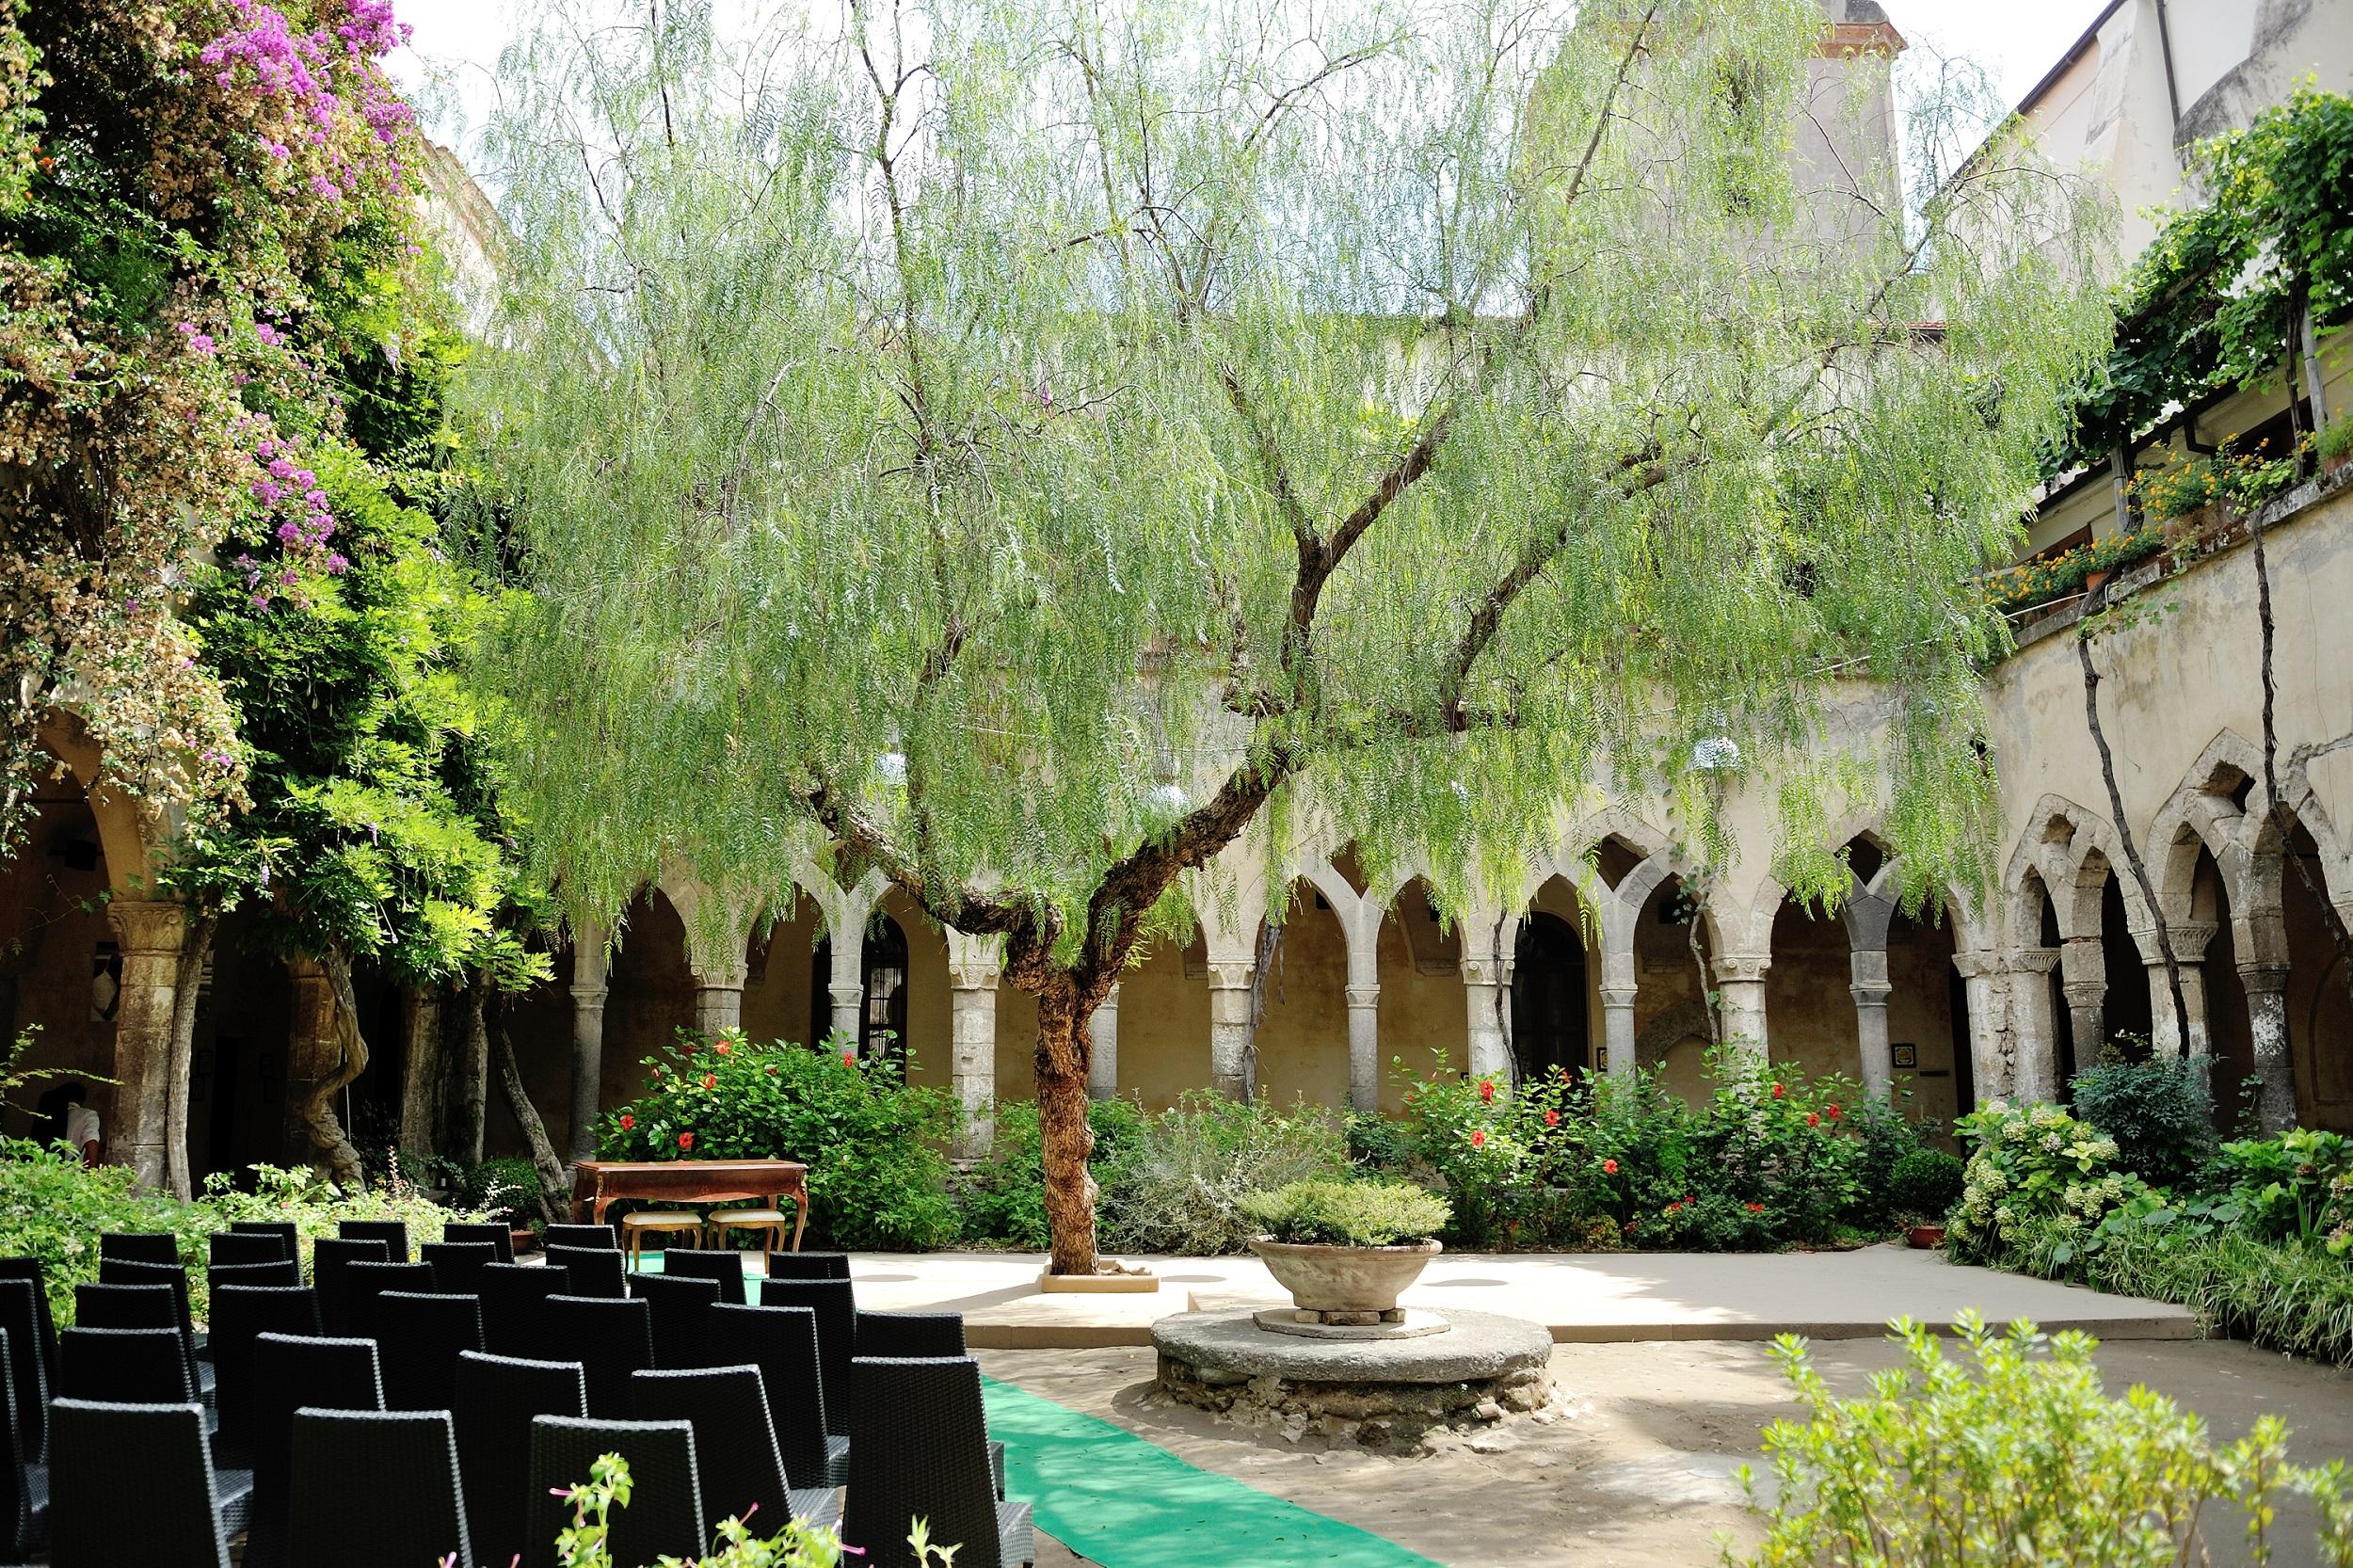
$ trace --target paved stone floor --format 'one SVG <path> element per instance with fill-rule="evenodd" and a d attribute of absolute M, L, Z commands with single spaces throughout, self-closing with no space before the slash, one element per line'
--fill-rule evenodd
<path fill-rule="evenodd" d="M 1550 1368 L 1564 1397 L 1560 1417 L 1545 1425 L 1524 1419 L 1495 1434 L 1451 1442 L 1425 1457 L 1381 1458 L 1353 1448 L 1231 1428 L 1156 1396 L 1148 1349 L 982 1351 L 988 1374 L 1112 1421 L 1195 1463 L 1389 1538 L 1453 1568 L 1697 1568 L 1716 1562 L 1720 1534 L 1753 1542 L 1756 1532 L 1741 1504 L 1734 1468 L 1758 1457 L 1762 1427 L 1794 1411 L 1764 1344 L 1719 1340 L 1555 1345 Z M 2287 1420 L 2297 1459 L 2353 1458 L 2353 1376 L 2228 1342 L 2129 1340 L 2105 1343 L 2098 1356 L 2113 1393 L 2138 1382 L 2204 1414 L 2219 1437 L 2236 1436 L 2267 1411 Z M 1849 1339 L 1817 1346 L 1815 1359 L 1835 1388 L 1861 1392 L 1870 1373 L 1898 1360 L 1887 1343 Z M 2308 1520 L 2290 1509 L 2276 1538 L 2281 1568 L 2314 1563 Z M 1085 1560 L 1041 1540 L 1041 1568 L 1067 1568 Z M 2242 1560 L 2241 1544 L 2227 1531 L 2214 1544 L 2218 1564 Z"/>
<path fill-rule="evenodd" d="M 1403 1305 L 1445 1310 L 1449 1305 L 1527 1319 L 1548 1326 L 1556 1342 L 1766 1339 L 1786 1329 L 1818 1339 L 1876 1338 L 1897 1315 L 1942 1326 L 1966 1306 L 1998 1321 L 2028 1317 L 2047 1328 L 2081 1327 L 2106 1339 L 2186 1338 L 2196 1332 L 2192 1316 L 2180 1307 L 1946 1263 L 1940 1255 L 1887 1244 L 1846 1252 L 1756 1255 L 1602 1254 L 1442 1255 L 1401 1300 Z M 875 1309 L 942 1309 L 965 1312 L 969 1338 L 978 1349 L 1095 1348 L 1146 1345 L 1152 1321 L 1177 1312 L 1279 1304 L 1289 1300 L 1255 1257 L 1147 1259 L 1161 1283 L 1157 1293 L 1113 1295 L 1040 1294 L 1034 1286 L 1043 1259 L 1034 1254 L 858 1255 L 853 1263 L 861 1304 Z"/>

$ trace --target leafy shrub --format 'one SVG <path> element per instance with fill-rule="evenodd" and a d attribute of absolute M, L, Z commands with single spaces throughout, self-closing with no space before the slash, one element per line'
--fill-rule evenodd
<path fill-rule="evenodd" d="M 963 1236 L 967 1241 L 1026 1251 L 1044 1251 L 1049 1242 L 1037 1106 L 1032 1101 L 999 1101 L 993 1112 L 994 1133 L 989 1153 L 960 1185 Z M 1140 1130 L 1144 1112 L 1134 1099 L 1113 1098 L 1090 1103 L 1089 1123 L 1096 1144 L 1089 1161 L 1100 1188 L 1106 1168 L 1118 1163 Z"/>
<path fill-rule="evenodd" d="M 1247 1193 L 1240 1200 L 1242 1212 L 1274 1240 L 1294 1243 L 1323 1243 L 1365 1247 L 1381 1247 L 1429 1240 L 1448 1223 L 1450 1208 L 1445 1200 L 1411 1183 L 1399 1181 L 1302 1181 L 1269 1192 Z"/>
<path fill-rule="evenodd" d="M 1724 1550 L 1725 1564 L 1781 1565 L 1865 1562 L 1898 1568 L 1965 1563 L 2065 1565 L 2069 1568 L 2160 1568 L 2209 1560 L 2206 1547 L 2245 1542 L 2254 1561 L 2269 1560 L 2266 1537 L 2279 1501 L 2291 1492 L 2312 1498 L 2321 1517 L 2320 1560 L 2353 1564 L 2353 1504 L 2346 1497 L 2343 1464 L 2306 1470 L 2286 1463 L 2284 1425 L 2265 1416 L 2247 1437 L 2217 1448 L 2201 1418 L 2139 1387 L 2120 1400 L 2107 1397 L 2091 1357 L 2096 1342 L 2077 1332 L 2046 1338 L 2025 1323 L 1997 1337 L 1971 1314 L 1958 1323 L 1967 1358 L 1949 1361 L 1935 1336 L 1906 1320 L 1895 1324 L 1908 1365 L 1874 1380 L 1869 1395 L 1839 1400 L 1809 1363 L 1804 1341 L 1784 1335 L 1773 1352 L 1807 1418 L 1773 1422 L 1763 1439 L 1775 1480 L 1770 1503 L 1759 1503 L 1753 1477 L 1742 1471 L 1752 1508 L 1767 1521 L 1766 1542 L 1752 1555 Z"/>
<path fill-rule="evenodd" d="M 1297 1105 L 1289 1110 L 1234 1101 L 1212 1094 L 1187 1095 L 1176 1107 L 1141 1120 L 1127 1142 L 1099 1164 L 1098 1226 L 1103 1244 L 1111 1250 L 1211 1256 L 1245 1251 L 1255 1228 L 1239 1205 L 1244 1194 L 1306 1180 L 1340 1178 L 1349 1171 L 1345 1135 L 1337 1117 L 1320 1108 Z"/>
<path fill-rule="evenodd" d="M 2208 1332 L 2242 1338 L 2258 1346 L 2353 1368 L 2353 1270 L 2323 1249 L 2294 1243 L 2270 1244 L 2233 1229 L 2140 1217 L 2114 1225 L 2095 1253 L 2078 1258 L 2076 1269 L 2038 1269 L 2048 1277 L 2073 1278 L 2105 1289 L 2174 1303 L 2195 1310 Z"/>
<path fill-rule="evenodd" d="M 1920 1213 L 1897 1201 L 1894 1189 L 1896 1168 L 1910 1155 L 1933 1147 L 1928 1141 L 1938 1129 L 1938 1122 L 1913 1118 L 1900 1103 L 1867 1098 L 1857 1101 L 1845 1124 L 1858 1145 L 1854 1164 L 1854 1193 L 1842 1218 L 1848 1224 L 1866 1231 L 1881 1231 Z M 1910 1099 L 1910 1091 L 1897 1091 L 1897 1100 Z"/>
<path fill-rule="evenodd" d="M 2341 413 L 2320 431 L 2315 445 L 2315 454 L 2321 461 L 2326 462 L 2353 455 L 2353 420 Z"/>
<path fill-rule="evenodd" d="M 2166 545 L 2162 529 L 2148 526 L 2100 539 L 2047 558 L 2033 560 L 1989 574 L 1983 581 L 1991 609 L 2005 614 L 2037 606 L 2081 592 L 2091 572 L 2121 570 L 2157 554 Z"/>
<path fill-rule="evenodd" d="M 845 1553 L 835 1531 L 799 1519 L 789 1520 L 778 1535 L 757 1538 L 743 1519 L 731 1517 L 716 1525 L 714 1548 L 688 1563 L 666 1554 L 651 1568 L 836 1568 Z M 625 1458 L 614 1452 L 593 1462 L 588 1480 L 570 1488 L 566 1499 L 572 1511 L 572 1522 L 557 1536 L 556 1556 L 567 1568 L 633 1568 L 615 1562 L 609 1548 L 610 1511 L 629 1504 L 632 1480 Z M 952 1568 L 952 1550 L 930 1546 L 919 1523 L 909 1539 L 921 1568 Z"/>
<path fill-rule="evenodd" d="M 2071 1082 L 2073 1113 L 2115 1141 L 2121 1165 L 2153 1185 L 2174 1187 L 2196 1176 L 2215 1153 L 2215 1105 L 2209 1083 L 2210 1061 L 2205 1058 L 2169 1058 L 2159 1056 L 2137 1062 L 2107 1062 L 2076 1074 Z"/>
<path fill-rule="evenodd" d="M 1887 1186 L 1887 1203 L 1892 1212 L 1929 1223 L 1939 1222 L 1961 1199 L 1964 1183 L 1964 1164 L 1959 1158 L 1939 1149 L 1918 1148 L 1900 1158 L 1890 1174 Z"/>
<path fill-rule="evenodd" d="M 73 1320 L 73 1286 L 97 1280 L 100 1235 L 114 1231 L 170 1232 L 179 1237 L 182 1261 L 192 1264 L 191 1282 L 200 1288 L 204 1252 L 202 1237 L 219 1226 L 199 1207 L 135 1187 L 132 1168 L 120 1165 L 84 1166 L 77 1153 L 26 1140 L 0 1141 L 0 1255 L 37 1257 L 41 1261 L 52 1309 L 61 1326 Z"/>
<path fill-rule="evenodd" d="M 597 1142 L 600 1157 L 618 1160 L 787 1159 L 808 1163 L 812 1229 L 840 1248 L 920 1250 L 949 1244 L 959 1233 L 945 1149 L 957 1126 L 960 1107 L 946 1090 L 907 1086 L 895 1065 L 780 1043 L 756 1047 L 733 1032 L 712 1040 L 681 1031 L 679 1043 L 647 1059 L 647 1093 L 600 1117 Z"/>
<path fill-rule="evenodd" d="M 467 1207 L 485 1212 L 514 1226 L 548 1219 L 537 1170 L 530 1159 L 507 1157 L 487 1160 L 464 1169 L 455 1185 L 456 1194 Z"/>
<path fill-rule="evenodd" d="M 2052 1247 L 2055 1264 L 2062 1267 L 2094 1240 L 2105 1216 L 2148 1194 L 2145 1182 L 2120 1165 L 2117 1142 L 2055 1106 L 2041 1103 L 2025 1110 L 1996 1099 L 1955 1124 L 1971 1147 L 1961 1201 L 1948 1224 L 1947 1248 L 1957 1261 L 1996 1263 L 2014 1260 L 2033 1243 Z"/>
<path fill-rule="evenodd" d="M 2333 1258 L 2353 1254 L 2353 1140 L 2334 1132 L 2292 1128 L 2274 1138 L 2238 1141 L 2221 1146 L 2217 1168 L 2230 1182 L 2230 1197 L 2241 1212 L 2237 1216 L 2257 1239 L 2321 1246 Z"/>

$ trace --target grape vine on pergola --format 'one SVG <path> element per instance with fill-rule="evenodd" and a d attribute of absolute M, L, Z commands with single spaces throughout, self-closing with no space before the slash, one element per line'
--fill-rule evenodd
<path fill-rule="evenodd" d="M 1824 58 L 1825 24 L 1812 0 L 1311 5 L 1276 1 L 945 0 L 760 20 L 724 40 L 697 9 L 553 14 L 509 57 L 486 165 L 510 230 L 502 312 L 470 389 L 516 595 L 489 664 L 523 721 L 512 770 L 539 849 L 577 913 L 610 918 L 665 859 L 747 902 L 781 895 L 792 854 L 812 844 L 887 879 L 940 924 L 1001 939 L 1005 979 L 1038 1000 L 1036 1074 L 1056 1272 L 1095 1268 L 1086 1019 L 1148 940 L 1182 925 L 1177 881 L 1255 829 L 1279 847 L 1303 804 L 1370 870 L 1419 861 L 1444 904 L 1507 886 L 1565 805 L 1595 788 L 1664 789 L 1704 816 L 1679 761 L 1717 734 L 1769 766 L 1790 821 L 1817 809 L 1828 773 L 1804 764 L 1835 680 L 1879 684 L 1888 838 L 1924 888 L 1979 879 L 1991 842 L 1974 664 L 2000 645 L 1972 579 L 2009 550 L 2066 392 L 2104 348 L 2105 309 L 2084 281 L 2093 215 L 2081 190 L 2001 136 L 1908 207 L 1893 168 L 1853 162 L 1886 62 Z M 1950 140 L 1952 105 L 1929 95 L 1909 129 L 1924 150 Z"/>

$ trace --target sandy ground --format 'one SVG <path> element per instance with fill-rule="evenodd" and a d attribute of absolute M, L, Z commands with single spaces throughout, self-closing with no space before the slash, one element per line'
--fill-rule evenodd
<path fill-rule="evenodd" d="M 1551 1366 L 1561 1398 L 1549 1425 L 1524 1417 L 1493 1435 L 1447 1443 L 1441 1452 L 1416 1458 L 1375 1457 L 1353 1448 L 1239 1431 L 1151 1394 L 1152 1353 L 1140 1349 L 981 1352 L 988 1374 L 1116 1423 L 1199 1464 L 1385 1536 L 1454 1568 L 1515 1568 L 1575 1563 L 1579 1568 L 1694 1568 L 1718 1561 L 1720 1536 L 1750 1544 L 1759 1533 L 1741 1504 L 1734 1467 L 1759 1457 L 1760 1432 L 1770 1419 L 1796 1413 L 1764 1345 L 1735 1342 L 1559 1345 Z M 2204 1415 L 2219 1438 L 2242 1434 L 2261 1414 L 2276 1413 L 2290 1424 L 2292 1456 L 2304 1463 L 2353 1455 L 2353 1376 L 2228 1342 L 2115 1342 L 2098 1352 L 2111 1393 L 2141 1383 Z M 1861 1340 L 1817 1345 L 1814 1360 L 1835 1388 L 1861 1392 L 1870 1373 L 1898 1361 L 1894 1346 Z M 2315 1563 L 2308 1524 L 2291 1512 L 2276 1538 L 2281 1568 Z M 1040 1568 L 1065 1568 L 1087 1560 L 1041 1537 Z M 2235 1538 L 2213 1543 L 2218 1564 L 2240 1553 Z"/>

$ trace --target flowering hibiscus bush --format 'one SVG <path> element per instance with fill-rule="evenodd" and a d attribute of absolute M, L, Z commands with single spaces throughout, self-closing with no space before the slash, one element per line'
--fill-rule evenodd
<path fill-rule="evenodd" d="M 599 1156 L 617 1160 L 788 1159 L 808 1164 L 812 1231 L 839 1247 L 913 1251 L 947 1245 L 959 1234 L 945 1149 L 958 1123 L 959 1106 L 945 1090 L 907 1086 L 896 1065 L 885 1061 L 862 1062 L 836 1046 L 813 1050 L 780 1042 L 756 1046 L 735 1031 L 712 1038 L 682 1031 L 676 1045 L 647 1059 L 647 1091 L 600 1120 Z"/>

